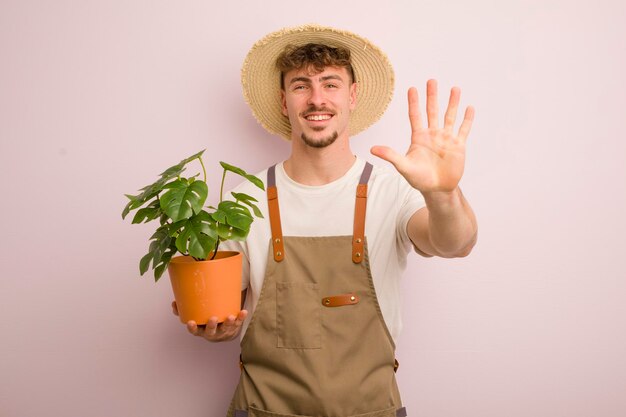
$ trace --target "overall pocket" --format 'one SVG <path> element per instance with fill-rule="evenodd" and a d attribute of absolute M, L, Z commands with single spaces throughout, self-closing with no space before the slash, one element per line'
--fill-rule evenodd
<path fill-rule="evenodd" d="M 318 285 L 313 283 L 276 283 L 276 308 L 277 348 L 292 348 L 315 349 L 321 348 L 321 306 Z"/>

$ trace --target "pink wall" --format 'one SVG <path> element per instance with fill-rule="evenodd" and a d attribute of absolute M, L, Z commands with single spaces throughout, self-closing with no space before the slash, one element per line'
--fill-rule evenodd
<path fill-rule="evenodd" d="M 438 77 L 442 91 L 460 84 L 464 101 L 478 108 L 463 186 L 480 219 L 480 241 L 471 257 L 459 260 L 411 258 L 405 280 L 404 332 L 399 343 L 401 389 L 411 416 L 614 417 L 626 411 L 626 319 L 624 275 L 626 220 L 624 113 L 626 102 L 624 43 L 624 1 L 484 1 L 355 2 L 335 5 L 272 1 L 255 2 L 163 1 L 46 1 L 3 0 L 0 4 L 0 145 L 3 277 L 0 281 L 0 415 L 4 417 L 73 416 L 220 416 L 227 405 L 238 374 L 236 343 L 212 345 L 190 336 L 170 313 L 170 284 L 138 277 L 137 262 L 145 250 L 150 227 L 132 226 L 119 218 L 126 194 L 151 180 L 165 166 L 206 147 L 210 174 L 217 174 L 216 161 L 222 159 L 255 171 L 288 154 L 287 144 L 264 133 L 251 116 L 240 94 L 239 69 L 247 50 L 256 39 L 281 27 L 313 22 L 341 27 L 365 35 L 387 51 L 397 70 L 397 91 L 389 111 L 379 123 L 353 141 L 355 151 L 368 159 L 368 147 L 382 142 L 403 150 L 408 142 L 405 90 L 414 83 L 422 90 L 428 78 Z"/>

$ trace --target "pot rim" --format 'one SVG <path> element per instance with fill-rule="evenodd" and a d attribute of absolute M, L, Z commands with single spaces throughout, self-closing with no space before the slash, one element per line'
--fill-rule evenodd
<path fill-rule="evenodd" d="M 216 259 L 196 260 L 189 255 L 179 255 L 175 256 L 170 260 L 170 264 L 174 263 L 177 264 L 197 263 L 216 262 L 225 261 L 233 257 L 241 256 L 241 252 L 237 251 L 218 251 L 218 253 Z"/>

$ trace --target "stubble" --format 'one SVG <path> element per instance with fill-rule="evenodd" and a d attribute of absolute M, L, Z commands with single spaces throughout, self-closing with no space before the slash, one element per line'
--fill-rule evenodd
<path fill-rule="evenodd" d="M 324 148 L 334 143 L 338 137 L 338 132 L 336 131 L 329 136 L 325 138 L 321 139 L 313 139 L 309 137 L 304 133 L 301 134 L 301 138 L 306 145 L 310 147 L 317 148 Z"/>

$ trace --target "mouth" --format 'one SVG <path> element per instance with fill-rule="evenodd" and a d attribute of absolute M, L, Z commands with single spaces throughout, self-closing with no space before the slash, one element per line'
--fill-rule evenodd
<path fill-rule="evenodd" d="M 306 121 L 324 121 L 329 120 L 334 116 L 331 114 L 310 114 L 305 116 Z"/>

